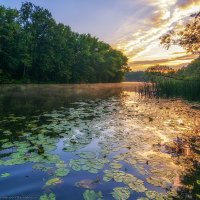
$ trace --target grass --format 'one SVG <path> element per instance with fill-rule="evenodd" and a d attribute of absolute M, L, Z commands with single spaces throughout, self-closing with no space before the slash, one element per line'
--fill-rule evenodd
<path fill-rule="evenodd" d="M 191 101 L 200 101 L 200 81 L 198 80 L 179 80 L 171 78 L 164 78 L 157 77 L 152 79 L 152 83 L 150 84 L 145 84 L 145 86 L 141 89 L 140 93 L 146 96 L 152 97 L 173 98 L 180 98 Z"/>

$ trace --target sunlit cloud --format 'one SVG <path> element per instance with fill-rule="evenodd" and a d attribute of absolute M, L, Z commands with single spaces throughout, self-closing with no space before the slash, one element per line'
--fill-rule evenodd
<path fill-rule="evenodd" d="M 137 70 L 144 69 L 153 64 L 164 64 L 172 66 L 179 66 L 184 65 L 194 59 L 194 55 L 187 55 L 185 51 L 182 48 L 174 46 L 174 47 L 167 51 L 161 47 L 159 38 L 168 31 L 174 28 L 182 28 L 186 22 L 190 19 L 190 15 L 199 11 L 200 11 L 200 0 L 145 0 L 141 3 L 146 6 L 136 14 L 130 16 L 127 20 L 119 29 L 117 33 L 119 38 L 117 43 L 115 46 L 124 52 L 129 58 L 130 66 L 133 70 Z M 174 56 L 174 53 L 180 53 L 182 56 Z M 144 13 L 148 8 L 150 13 Z M 137 14 L 137 22 L 135 17 Z M 133 23 L 135 18 L 136 23 Z M 120 38 L 120 34 L 123 35 Z"/>
<path fill-rule="evenodd" d="M 199 6 L 199 0 L 178 0 L 177 3 L 178 7 L 182 9 L 187 9 L 195 6 Z"/>
<path fill-rule="evenodd" d="M 185 55 L 181 56 L 177 56 L 172 58 L 167 58 L 152 60 L 147 60 L 135 61 L 134 63 L 130 63 L 130 64 L 134 69 L 136 71 L 140 70 L 144 70 L 148 67 L 154 65 L 168 65 L 172 66 L 172 68 L 178 69 L 182 67 L 187 65 L 190 61 L 194 59 L 194 56 L 192 55 Z"/>

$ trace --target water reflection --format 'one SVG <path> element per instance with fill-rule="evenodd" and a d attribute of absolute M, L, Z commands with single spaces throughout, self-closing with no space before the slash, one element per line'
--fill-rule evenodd
<path fill-rule="evenodd" d="M 96 99 L 103 99 L 114 96 L 120 95 L 121 92 L 125 90 L 132 91 L 137 91 L 141 83 L 125 83 L 121 84 L 101 84 L 63 85 L 0 85 L 0 114 L 9 114 L 26 115 L 38 113 L 45 111 L 67 106 L 71 103 L 82 100 L 84 101 Z"/>
<path fill-rule="evenodd" d="M 32 194 L 43 199 L 120 199 L 193 199 L 198 198 L 198 178 L 197 174 L 199 165 L 200 137 L 200 128 L 199 109 L 192 109 L 189 104 L 180 100 L 172 100 L 141 98 L 136 91 L 140 85 L 128 84 L 89 85 L 59 86 L 20 86 L 18 90 L 15 86 L 1 88 L 1 113 L 0 130 L 1 134 L 0 147 L 0 188 L 1 186 L 0 196 L 23 195 L 28 195 Z"/>

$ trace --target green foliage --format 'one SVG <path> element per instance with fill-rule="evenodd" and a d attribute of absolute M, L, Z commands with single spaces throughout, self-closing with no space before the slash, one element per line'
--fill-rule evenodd
<path fill-rule="evenodd" d="M 200 80 L 200 57 L 198 58 L 193 61 L 186 67 L 179 70 L 176 74 L 177 77 L 188 80 Z"/>
<path fill-rule="evenodd" d="M 4 173 L 0 175 L 1 178 L 5 178 L 11 176 L 11 174 L 9 173 Z"/>
<path fill-rule="evenodd" d="M 200 11 L 199 13 L 192 15 L 193 19 L 187 24 L 186 24 L 182 30 L 177 29 L 171 30 L 166 34 L 161 37 L 161 44 L 168 49 L 171 45 L 178 45 L 182 47 L 189 52 L 197 54 L 200 54 L 200 33 L 199 35 L 200 29 Z"/>
<path fill-rule="evenodd" d="M 135 72 L 129 72 L 125 74 L 125 81 L 130 82 L 143 82 L 148 81 L 150 80 L 146 73 L 147 72 L 141 71 L 137 71 Z"/>
<path fill-rule="evenodd" d="M 7 81 L 7 77 L 11 80 L 19 80 L 22 82 L 35 82 L 42 83 L 46 82 L 69 83 L 105 82 L 120 82 L 123 78 L 124 74 L 127 70 L 127 58 L 119 51 L 112 49 L 110 45 L 100 41 L 89 34 L 79 34 L 71 31 L 71 28 L 55 21 L 52 17 L 51 13 L 48 10 L 27 2 L 22 4 L 21 9 L 19 10 L 7 8 L 0 6 L 0 83 L 8 83 L 13 81 Z"/>
<path fill-rule="evenodd" d="M 103 197 L 101 192 L 95 193 L 95 191 L 91 190 L 86 190 L 83 195 L 84 200 L 102 200 Z"/>
<path fill-rule="evenodd" d="M 126 200 L 130 198 L 130 192 L 128 188 L 124 187 L 118 187 L 113 189 L 112 196 L 115 198 L 113 199 L 120 200 Z"/>
<path fill-rule="evenodd" d="M 62 182 L 62 180 L 58 178 L 53 178 L 51 179 L 46 182 L 46 186 L 49 186 L 56 185 Z"/>
<path fill-rule="evenodd" d="M 45 194 L 40 197 L 40 200 L 56 200 L 55 194 L 51 193 L 49 195 Z"/>
<path fill-rule="evenodd" d="M 141 92 L 151 96 L 151 95 L 159 97 L 171 98 L 176 97 L 181 97 L 187 100 L 195 101 L 199 101 L 200 99 L 200 57 L 190 63 L 187 67 L 183 68 L 176 72 L 171 71 L 168 73 L 162 72 L 164 71 L 155 70 L 157 68 L 152 68 L 153 70 L 147 70 L 146 72 L 150 79 L 153 84 L 151 85 L 145 85 L 145 86 L 141 91 Z"/>
<path fill-rule="evenodd" d="M 182 98 L 191 101 L 200 101 L 200 81 L 190 80 L 177 80 L 172 78 L 162 77 L 154 77 L 152 85 L 145 85 L 144 88 L 141 89 L 141 93 L 150 96 L 160 97 L 169 98 Z"/>

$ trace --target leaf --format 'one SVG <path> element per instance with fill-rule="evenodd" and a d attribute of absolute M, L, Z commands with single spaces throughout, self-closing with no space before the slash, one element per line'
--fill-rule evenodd
<path fill-rule="evenodd" d="M 126 200 L 130 198 L 130 192 L 128 188 L 126 187 L 116 187 L 118 188 L 114 188 L 112 194 L 113 197 L 117 200 Z"/>
<path fill-rule="evenodd" d="M 196 194 L 196 195 L 200 200 L 200 194 Z"/>
<path fill-rule="evenodd" d="M 114 162 L 110 164 L 110 167 L 113 169 L 118 169 L 122 168 L 122 165 L 120 163 Z"/>
<path fill-rule="evenodd" d="M 1 173 L 1 178 L 5 178 L 11 176 L 11 174 L 9 173 L 3 173 L 2 175 Z"/>
<path fill-rule="evenodd" d="M 62 181 L 60 178 L 53 178 L 49 180 L 48 180 L 45 185 L 47 186 L 56 185 L 63 182 Z"/>
<path fill-rule="evenodd" d="M 60 168 L 56 170 L 55 173 L 56 176 L 63 177 L 69 174 L 70 171 L 68 170 L 70 169 Z"/>
<path fill-rule="evenodd" d="M 80 152 L 82 153 L 78 153 L 78 154 L 81 158 L 90 159 L 94 159 L 96 156 L 96 154 L 92 152 Z"/>
<path fill-rule="evenodd" d="M 155 199 L 157 195 L 157 192 L 153 191 L 146 191 L 145 193 L 148 198 L 151 199 Z"/>
<path fill-rule="evenodd" d="M 51 193 L 49 195 L 45 194 L 40 197 L 40 200 L 56 200 L 56 198 L 55 194 Z"/>
<path fill-rule="evenodd" d="M 103 177 L 103 181 L 108 182 L 112 180 L 112 177 L 106 175 Z"/>
<path fill-rule="evenodd" d="M 101 192 L 95 193 L 95 191 L 91 190 L 86 190 L 83 195 L 84 200 L 102 200 L 103 197 Z"/>

